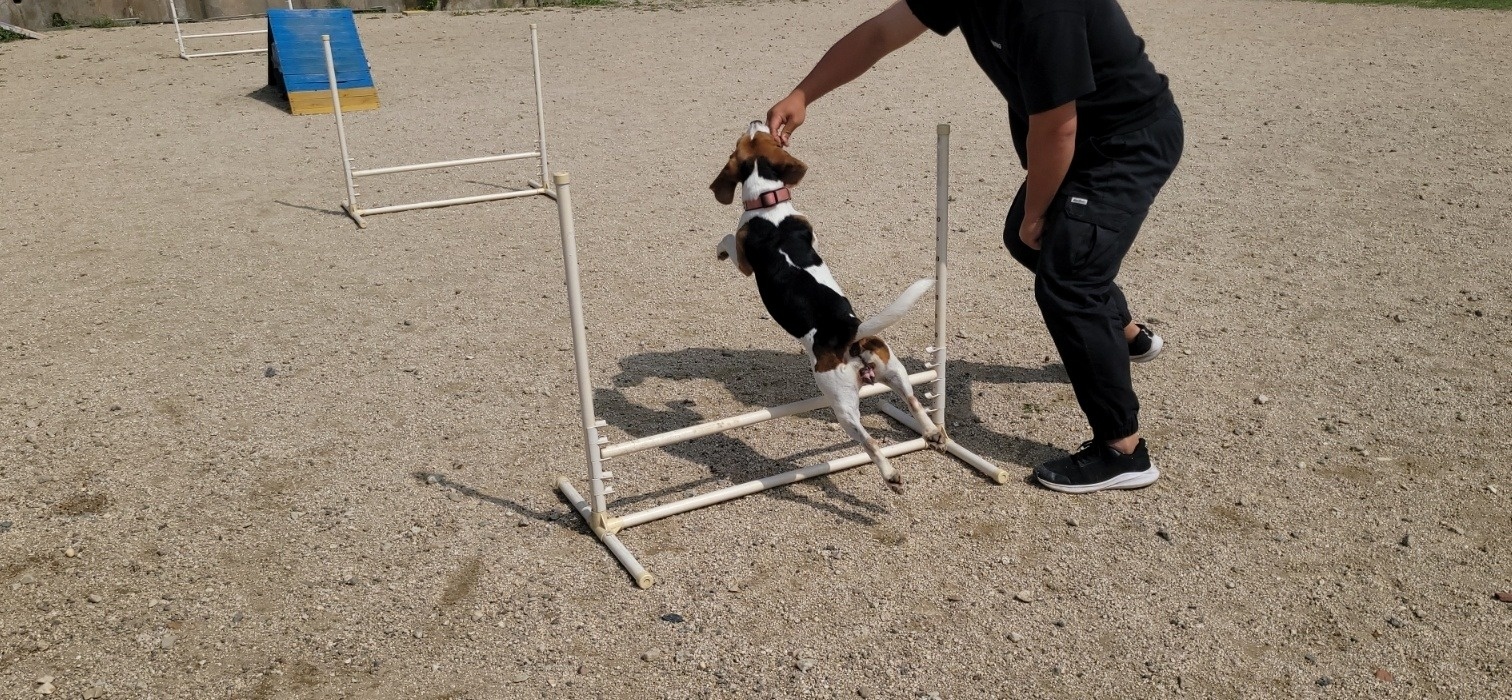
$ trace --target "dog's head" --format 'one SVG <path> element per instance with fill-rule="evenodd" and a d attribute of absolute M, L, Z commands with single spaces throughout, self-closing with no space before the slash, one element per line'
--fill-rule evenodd
<path fill-rule="evenodd" d="M 733 202 L 736 185 L 747 181 L 753 174 L 772 181 L 780 181 L 788 186 L 796 186 L 803 178 L 807 169 L 805 164 L 789 154 L 781 147 L 762 121 L 753 121 L 738 140 L 733 153 L 710 186 L 716 199 L 722 204 L 729 204 Z"/>

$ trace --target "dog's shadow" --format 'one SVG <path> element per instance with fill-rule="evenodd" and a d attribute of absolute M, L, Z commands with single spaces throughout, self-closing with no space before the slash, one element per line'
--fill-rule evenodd
<path fill-rule="evenodd" d="M 727 416 L 703 416 L 689 400 L 671 397 L 659 408 L 630 401 L 624 390 L 654 378 L 674 382 L 700 379 L 720 381 L 735 400 L 753 408 L 774 406 L 818 395 L 801 354 L 762 350 L 695 348 L 666 352 L 647 352 L 623 358 L 611 388 L 595 389 L 595 411 L 614 428 L 641 438 Z M 1066 453 L 1044 443 L 997 433 L 978 420 L 972 406 L 973 384 L 1067 383 L 1064 369 L 1056 363 L 1033 369 L 951 360 L 947 376 L 951 438 L 984 457 L 999 463 L 1031 465 Z M 741 440 L 721 433 L 661 448 L 671 456 L 707 467 L 710 476 L 642 494 L 617 497 L 616 508 L 725 484 L 740 483 L 812 463 L 810 458 L 850 443 L 841 435 L 840 441 L 776 460 L 759 452 Z M 803 503 L 853 522 L 872 526 L 876 522 L 870 515 L 886 512 L 886 507 L 841 490 L 827 477 L 814 480 L 827 498 L 818 501 L 789 488 L 765 491 L 769 497 Z M 882 442 L 899 442 L 916 436 L 890 420 L 892 431 L 872 431 Z M 827 408 L 787 420 L 834 421 Z M 889 394 L 864 401 L 863 410 L 875 410 L 876 401 L 888 400 Z M 905 360 L 911 373 L 923 368 Z"/>

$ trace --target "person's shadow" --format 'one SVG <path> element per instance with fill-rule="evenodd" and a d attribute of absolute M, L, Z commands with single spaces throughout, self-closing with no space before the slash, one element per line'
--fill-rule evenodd
<path fill-rule="evenodd" d="M 611 426 L 636 438 L 657 434 L 728 416 L 702 416 L 687 399 L 671 398 L 661 408 L 633 403 L 622 390 L 652 378 L 674 381 L 712 379 L 723 383 L 733 398 L 751 408 L 770 407 L 819 395 L 801 354 L 770 351 L 693 348 L 674 351 L 641 353 L 622 359 L 611 388 L 595 389 L 595 412 Z M 1069 380 L 1059 363 L 1029 369 L 954 360 L 947 366 L 948 400 L 947 409 L 951 438 L 990 461 L 1027 466 L 1063 455 L 1067 452 L 1044 443 L 994 432 L 972 409 L 973 384 L 1065 383 Z M 616 511 L 641 502 L 660 500 L 670 495 L 710 490 L 711 486 L 733 484 L 812 464 L 812 457 L 850 444 L 840 433 L 841 441 L 776 460 L 760 453 L 735 437 L 720 433 L 660 448 L 672 456 L 707 467 L 710 476 L 642 494 L 616 497 Z M 815 480 L 828 500 L 816 500 L 787 488 L 762 492 L 770 497 L 799 502 L 854 522 L 875 525 L 869 514 L 882 514 L 887 508 L 843 491 L 825 476 Z M 911 439 L 917 435 L 888 419 L 893 431 L 871 431 L 886 444 Z M 834 420 L 828 408 L 784 420 Z M 877 401 L 890 400 L 890 393 L 863 402 L 863 408 Z M 909 366 L 910 373 L 923 367 Z"/>

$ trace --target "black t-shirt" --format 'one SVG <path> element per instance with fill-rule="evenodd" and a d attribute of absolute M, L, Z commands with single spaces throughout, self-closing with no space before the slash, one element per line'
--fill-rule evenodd
<path fill-rule="evenodd" d="M 1008 101 L 1012 136 L 1021 161 L 1027 166 L 1026 142 L 1029 116 L 1077 100 L 1078 140 L 1126 132 L 1146 126 L 1157 118 L 1159 106 L 1168 95 L 1168 78 L 1157 72 L 1145 53 L 1145 42 L 1135 33 L 1117 0 L 906 0 L 913 14 L 927 27 L 942 36 L 959 27 L 974 58 Z"/>

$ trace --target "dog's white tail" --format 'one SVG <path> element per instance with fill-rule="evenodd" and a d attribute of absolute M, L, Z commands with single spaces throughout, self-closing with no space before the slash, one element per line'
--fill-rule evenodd
<path fill-rule="evenodd" d="M 898 299 L 879 313 L 865 320 L 858 329 L 856 338 L 862 338 L 872 336 L 898 322 L 923 295 L 933 287 L 935 281 L 931 279 L 921 279 L 912 284 L 902 293 Z"/>

